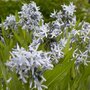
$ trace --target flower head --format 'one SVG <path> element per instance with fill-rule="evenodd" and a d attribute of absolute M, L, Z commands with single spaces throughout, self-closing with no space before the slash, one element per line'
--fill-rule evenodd
<path fill-rule="evenodd" d="M 68 6 L 64 4 L 63 6 L 62 4 L 62 7 L 66 14 L 73 16 L 73 14 L 75 11 L 75 5 L 74 7 L 73 3 L 69 3 L 71 4 Z"/>
<path fill-rule="evenodd" d="M 31 2 L 30 4 L 24 4 L 22 7 L 21 11 L 19 13 L 20 18 L 19 22 L 22 27 L 22 29 L 29 30 L 33 30 L 35 26 L 38 26 L 41 19 L 42 19 L 42 15 L 40 11 L 39 12 L 39 7 L 37 7 L 35 2 Z"/>
<path fill-rule="evenodd" d="M 34 48 L 32 47 L 34 46 L 29 46 L 29 50 L 25 50 L 22 46 L 21 49 L 17 43 L 17 45 L 16 49 L 13 49 L 12 53 L 11 51 L 11 56 L 10 61 L 9 61 L 5 64 L 12 70 L 10 71 L 14 71 L 14 69 L 19 76 L 19 79 L 23 81 L 23 83 L 27 83 L 27 81 L 28 77 L 32 78 L 30 80 L 30 87 L 33 87 L 39 89 L 37 90 L 42 90 L 42 87 L 46 87 L 45 86 L 41 84 L 45 81 L 45 78 L 43 76 L 43 72 L 48 69 L 52 69 L 53 67 L 52 63 L 50 59 L 49 53 L 44 52 L 42 51 L 38 51 Z M 30 44 L 33 45 L 35 44 Z"/>

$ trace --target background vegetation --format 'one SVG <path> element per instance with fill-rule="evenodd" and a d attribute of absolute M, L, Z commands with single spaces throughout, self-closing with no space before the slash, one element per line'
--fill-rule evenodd
<path fill-rule="evenodd" d="M 86 19 L 84 20 L 90 22 L 90 17 L 89 19 L 90 13 L 90 3 L 88 3 L 88 0 L 82 0 L 84 1 L 80 0 L 45 0 L 45 2 L 42 0 L 19 0 L 15 1 L 11 0 L 7 1 L 8 2 L 2 1 L 0 0 L 0 20 L 1 18 L 6 19 L 4 18 L 10 14 L 15 14 L 16 11 L 19 11 L 23 3 L 29 3 L 31 1 L 35 1 L 38 6 L 40 6 L 40 9 L 44 16 L 46 22 L 50 21 L 51 20 L 50 17 L 49 18 L 51 12 L 53 12 L 54 8 L 56 10 L 60 10 L 61 6 L 61 5 L 65 3 L 65 4 L 69 4 L 70 2 L 71 1 L 75 3 L 73 4 L 75 4 L 77 8 L 76 7 L 77 13 L 76 11 L 77 18 L 81 20 L 84 19 Z"/>

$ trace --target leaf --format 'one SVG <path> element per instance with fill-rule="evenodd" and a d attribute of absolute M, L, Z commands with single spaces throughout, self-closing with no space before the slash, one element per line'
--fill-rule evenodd
<path fill-rule="evenodd" d="M 18 35 L 15 31 L 11 31 L 14 33 L 15 40 L 16 39 L 21 45 L 22 46 L 27 49 L 27 45 L 24 39 Z"/>
<path fill-rule="evenodd" d="M 50 71 L 46 71 L 44 75 L 45 75 L 47 81 L 45 83 L 46 86 L 48 86 L 48 90 L 61 90 L 60 88 L 62 87 L 60 87 L 61 81 L 66 78 L 65 78 L 70 71 L 71 67 L 73 66 L 74 63 L 74 60 L 72 61 L 70 60 L 72 56 L 72 51 L 69 51 L 65 58 L 64 58 L 62 63 L 60 63 L 55 66 L 54 69 Z M 57 89 L 55 89 L 56 87 Z M 64 84 L 63 84 L 64 85 Z M 55 86 L 55 87 L 54 86 Z M 63 86 L 64 87 L 64 86 Z"/>
<path fill-rule="evenodd" d="M 0 41 L 0 47 L 2 48 L 3 47 L 4 48 L 5 47 L 3 43 Z"/>

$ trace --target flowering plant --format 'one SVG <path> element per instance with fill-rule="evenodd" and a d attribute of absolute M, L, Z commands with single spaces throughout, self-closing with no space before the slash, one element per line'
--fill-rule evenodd
<path fill-rule="evenodd" d="M 89 23 L 84 21 L 78 22 L 76 18 L 76 16 L 74 12 L 76 12 L 75 7 L 76 9 L 75 5 L 71 2 L 69 6 L 65 5 L 66 4 L 62 5 L 62 10 L 58 11 L 58 12 L 54 10 L 54 12 L 49 16 L 54 19 L 54 21 L 46 23 L 45 23 L 39 7 L 37 7 L 35 2 L 31 2 L 30 4 L 24 4 L 21 9 L 22 10 L 15 15 L 17 16 L 12 15 L 8 16 L 5 21 L 0 24 L 2 28 L 2 34 L 0 44 L 1 50 L 8 50 L 7 55 L 9 56 L 5 59 L 9 60 L 5 62 L 5 64 L 9 69 L 9 70 L 18 75 L 18 79 L 22 81 L 23 85 L 29 83 L 29 88 L 33 89 L 35 88 L 39 90 L 43 89 L 48 88 L 47 86 L 51 85 L 59 76 L 61 74 L 63 73 L 62 68 L 68 69 L 68 72 L 66 71 L 63 76 L 69 75 L 68 74 L 69 70 L 74 66 L 74 70 L 76 70 L 74 73 L 76 72 L 76 75 L 72 76 L 75 79 L 74 77 L 77 77 L 77 74 L 80 69 L 81 64 L 85 65 L 83 66 L 88 66 L 89 61 L 90 57 L 90 25 Z M 50 81 L 48 79 L 46 80 L 43 74 L 45 74 L 45 72 L 47 77 L 48 75 L 48 71 L 50 70 L 54 71 L 56 67 L 54 66 L 58 66 L 58 68 L 60 68 L 60 74 L 58 74 L 59 70 L 56 72 L 57 77 Z M 7 88 L 9 89 L 8 83 L 10 83 L 12 79 L 11 78 L 8 80 L 6 79 Z M 45 82 L 47 80 L 49 83 L 44 85 Z M 62 64 L 64 66 L 59 66 L 60 63 L 60 65 Z M 65 68 L 67 64 L 68 68 Z M 0 55 L 5 54 L 4 52 Z M 1 59 L 3 58 L 1 55 Z M 53 77 L 54 73 L 53 75 L 50 77 Z"/>

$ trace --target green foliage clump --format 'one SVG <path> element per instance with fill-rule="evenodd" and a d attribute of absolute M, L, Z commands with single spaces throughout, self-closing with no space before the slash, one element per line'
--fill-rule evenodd
<path fill-rule="evenodd" d="M 6 19 L 4 18 L 10 14 L 15 14 L 15 13 L 18 9 L 19 11 L 22 4 L 20 2 L 10 1 L 5 2 L 7 1 L 2 1 L 0 0 L 0 22 L 2 18 L 3 19 Z"/>

